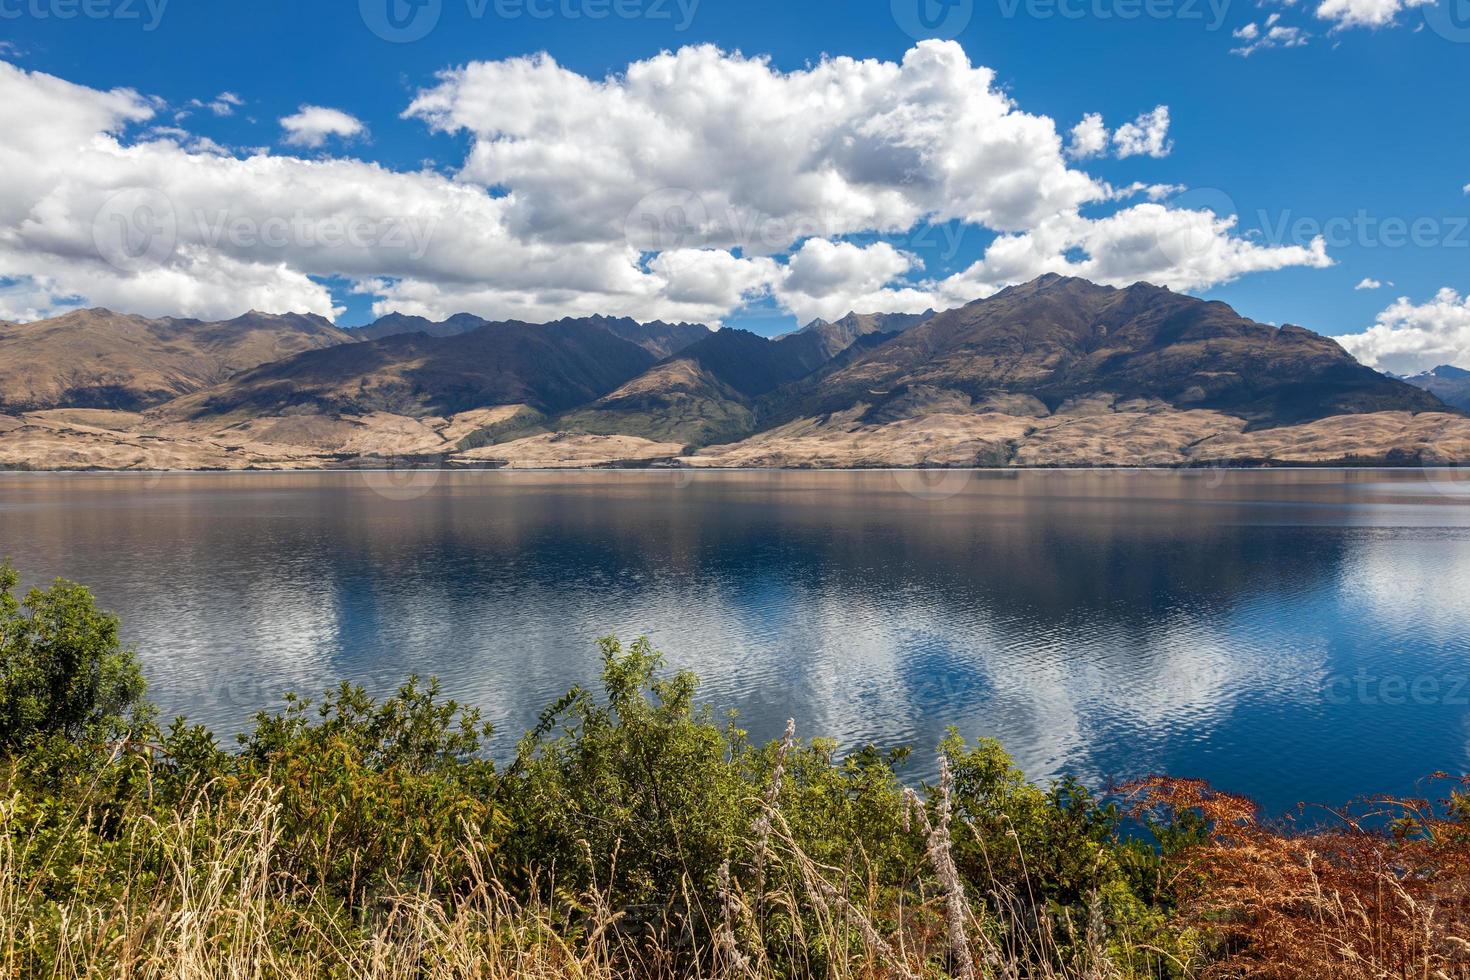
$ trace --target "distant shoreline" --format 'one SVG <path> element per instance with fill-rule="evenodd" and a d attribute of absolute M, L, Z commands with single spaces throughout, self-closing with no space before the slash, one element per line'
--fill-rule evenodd
<path fill-rule="evenodd" d="M 628 465 L 579 466 L 402 466 L 338 466 L 291 468 L 264 467 L 181 469 L 117 469 L 89 467 L 47 469 L 0 466 L 0 475 L 24 474 L 29 475 L 293 475 L 414 472 L 435 473 L 693 473 L 887 473 L 934 472 L 1015 473 L 1057 472 L 1083 473 L 1092 472 L 1143 473 L 1176 472 L 1258 472 L 1325 471 L 1364 472 L 1373 471 L 1400 472 L 1408 470 L 1470 472 L 1470 463 L 1422 465 L 1411 463 L 1350 463 L 1324 462 L 1194 464 L 1149 466 L 1117 464 L 1070 464 L 999 466 L 943 466 L 939 465 L 848 467 L 760 466 L 650 466 Z"/>

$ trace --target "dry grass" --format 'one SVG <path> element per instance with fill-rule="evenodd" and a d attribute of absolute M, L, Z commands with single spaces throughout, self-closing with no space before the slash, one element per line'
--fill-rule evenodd
<path fill-rule="evenodd" d="M 0 977 L 178 980 L 332 977 L 356 980 L 562 980 L 670 980 L 689 976 L 742 980 L 780 977 L 1041 980 L 1121 980 L 1132 976 L 1097 899 L 1086 922 L 1034 915 L 1035 901 L 997 885 L 982 896 L 955 869 L 953 836 L 972 830 L 951 812 L 948 767 L 930 804 L 910 793 L 907 830 L 923 844 L 930 871 L 914 892 L 885 899 L 861 859 L 844 868 L 821 863 L 801 848 L 782 811 L 781 774 L 793 738 L 789 732 L 745 844 L 720 870 L 718 902 L 698 909 L 709 929 L 635 927 L 610 903 L 611 881 L 571 895 L 555 888 L 518 899 L 500 882 L 492 849 L 465 832 L 453 856 L 469 873 L 448 884 L 427 870 L 414 887 L 386 890 L 350 914 L 282 868 L 279 790 L 264 779 L 240 794 L 201 792 L 193 804 L 164 821 L 140 815 L 110 840 L 106 833 L 48 834 L 22 796 L 0 797 Z M 1447 807 L 1385 800 L 1311 832 L 1295 833 L 1260 824 L 1250 803 L 1187 780 L 1152 780 L 1136 785 L 1140 813 L 1198 813 L 1209 822 L 1209 834 L 1169 865 L 1181 903 L 1176 927 L 1215 937 L 1210 962 L 1171 962 L 1166 975 L 1331 980 L 1456 980 L 1470 976 L 1470 831 L 1453 795 Z M 56 875 L 68 881 L 66 901 L 47 900 Z M 105 816 L 78 813 L 75 825 L 95 830 Z M 689 895 L 696 889 L 686 880 L 669 884 Z"/>
<path fill-rule="evenodd" d="M 695 976 L 743 980 L 812 975 L 837 980 L 1003 977 L 1049 980 L 1104 980 L 1113 976 L 1098 932 L 1085 969 L 1055 969 L 1013 959 L 992 937 L 1028 931 L 1026 923 L 994 921 L 969 901 L 948 852 L 949 813 L 943 795 L 935 808 L 913 805 L 934 866 L 934 882 L 906 908 L 881 907 L 862 867 L 838 868 L 818 863 L 800 848 L 780 809 L 778 769 L 740 862 L 750 890 L 723 869 L 720 907 L 710 909 L 712 949 L 681 949 L 677 927 L 644 935 L 622 928 L 624 914 L 609 906 L 602 888 L 516 900 L 498 879 L 490 849 L 467 837 L 457 846 L 472 874 L 449 890 L 426 874 L 418 888 L 379 895 L 370 909 L 347 917 L 279 867 L 278 790 L 264 779 L 240 796 L 203 792 L 192 806 L 165 822 L 142 817 L 128 825 L 125 838 L 97 845 L 94 834 L 44 840 L 20 796 L 0 800 L 0 978 L 118 978 L 133 980 L 252 980 L 283 977 L 338 977 L 356 980 L 510 980 L 633 980 Z M 87 901 L 47 902 L 38 866 L 63 872 L 73 882 L 98 874 L 122 853 L 136 866 L 119 888 Z M 786 931 L 784 950 L 757 939 Z M 97 815 L 79 815 L 79 828 Z"/>

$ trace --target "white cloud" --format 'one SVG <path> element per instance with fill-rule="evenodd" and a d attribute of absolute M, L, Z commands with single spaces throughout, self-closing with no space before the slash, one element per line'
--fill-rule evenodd
<path fill-rule="evenodd" d="M 191 99 L 187 105 L 191 109 L 206 109 L 216 116 L 223 117 L 232 115 L 235 109 L 244 105 L 244 101 L 236 94 L 227 91 L 221 93 L 211 100 L 205 101 L 198 99 Z M 176 119 L 186 118 L 189 113 L 185 111 L 177 114 Z"/>
<path fill-rule="evenodd" d="M 1232 53 L 1247 58 L 1258 51 L 1279 48 L 1293 48 L 1305 46 L 1311 36 L 1299 27 L 1280 24 L 1281 13 L 1271 13 L 1262 25 L 1252 22 L 1233 32 L 1233 37 L 1246 43 L 1239 47 L 1232 49 Z"/>
<path fill-rule="evenodd" d="M 1456 290 L 1448 287 L 1439 290 L 1433 299 L 1418 306 L 1407 297 L 1401 297 L 1377 316 L 1375 324 L 1362 333 L 1333 338 L 1367 366 L 1400 374 L 1413 374 L 1445 364 L 1470 367 L 1470 295 L 1462 298 Z"/>
<path fill-rule="evenodd" d="M 863 247 L 850 243 L 811 238 L 790 257 L 785 277 L 775 286 L 775 294 L 782 307 L 793 313 L 800 324 L 818 318 L 834 320 L 850 312 L 923 312 L 937 301 L 932 291 L 922 286 L 892 285 L 896 279 L 909 273 L 917 264 L 915 257 L 900 251 L 887 243 L 879 242 Z"/>
<path fill-rule="evenodd" d="M 1383 287 L 1384 283 L 1371 277 L 1365 277 L 1353 288 L 1356 290 L 1375 290 Z"/>
<path fill-rule="evenodd" d="M 359 136 L 365 132 L 365 124 L 351 115 L 338 109 L 311 105 L 302 105 L 297 113 L 280 119 L 280 123 L 286 134 L 282 140 L 287 144 L 315 148 L 322 147 L 330 136 L 347 139 Z"/>
<path fill-rule="evenodd" d="M 1140 182 L 1135 182 L 1125 187 L 1111 189 L 1109 200 L 1120 201 L 1127 200 L 1137 196 L 1142 195 L 1153 201 L 1161 201 L 1188 191 L 1187 185 L 1169 184 L 1151 184 Z"/>
<path fill-rule="evenodd" d="M 470 133 L 472 147 L 459 173 L 405 172 L 324 154 L 313 158 L 233 151 L 156 118 L 165 106 L 129 90 L 99 91 L 0 63 L 0 245 L 0 311 L 31 318 L 83 303 L 148 314 L 225 317 L 253 308 L 334 314 L 327 278 L 347 280 L 381 312 L 544 319 L 593 313 L 718 322 L 748 301 L 769 297 L 802 318 L 956 305 L 1044 271 L 1065 271 L 1109 281 L 1152 279 L 1183 289 L 1202 288 L 1252 271 L 1329 263 L 1320 246 L 1269 248 L 1236 238 L 1231 219 L 1150 203 L 1085 217 L 1083 208 L 1113 209 L 1139 193 L 1158 203 L 1170 185 L 1136 183 L 1119 191 L 1073 167 L 1053 120 L 1025 113 L 953 44 L 925 41 L 898 64 L 838 58 L 785 74 L 764 61 L 701 47 L 659 55 L 600 82 L 575 75 L 545 57 L 473 64 L 446 74 L 405 112 L 441 130 Z M 940 283 L 926 278 L 915 257 L 880 239 L 858 246 L 842 235 L 904 233 L 927 221 L 952 221 L 966 233 L 1002 233 L 975 266 Z M 301 143 L 364 132 L 358 120 L 327 118 L 338 111 L 306 106 L 286 132 Z M 1136 121 L 1124 142 L 1167 153 L 1167 108 Z"/>
<path fill-rule="evenodd" d="M 1184 210 L 1146 202 L 1103 218 L 1091 219 L 1074 214 L 1059 216 L 1026 233 L 998 237 L 979 262 L 939 285 L 949 302 L 971 299 L 1048 272 L 1080 276 L 1108 285 L 1125 286 L 1143 280 L 1178 290 L 1197 290 L 1228 282 L 1246 274 L 1298 266 L 1324 268 L 1333 264 L 1320 237 L 1307 246 L 1265 246 L 1234 236 L 1235 216 L 1219 216 L 1208 210 Z"/>
<path fill-rule="evenodd" d="M 1106 152 L 1109 142 L 1109 132 L 1101 115 L 1097 113 L 1089 113 L 1071 130 L 1071 137 L 1067 150 L 1068 155 L 1074 159 L 1084 159 L 1098 156 Z"/>
<path fill-rule="evenodd" d="M 441 75 L 439 86 L 420 93 L 406 113 L 444 131 L 471 133 L 474 145 L 460 176 L 484 185 L 514 188 L 511 221 L 518 232 L 555 240 L 623 240 L 630 214 L 641 219 L 641 201 L 652 192 L 689 194 L 701 216 L 688 244 L 779 252 L 808 237 L 906 229 L 926 217 L 955 218 L 1001 230 L 1023 229 L 1050 214 L 1103 198 L 1101 184 L 1067 165 L 1053 120 L 1023 112 L 996 85 L 992 70 L 971 65 L 962 48 L 953 42 L 925 41 L 908 52 L 901 63 L 829 58 L 807 69 L 782 73 L 763 58 L 746 58 L 705 44 L 631 64 L 626 72 L 597 82 L 562 68 L 547 56 L 477 63 Z"/>
<path fill-rule="evenodd" d="M 1141 115 L 1133 121 L 1119 128 L 1114 134 L 1113 139 L 1116 156 L 1121 159 L 1137 155 L 1145 155 L 1157 158 L 1165 157 L 1172 151 L 1173 145 L 1168 136 L 1170 121 L 1169 107 L 1160 105 L 1150 112 Z"/>
<path fill-rule="evenodd" d="M 1334 30 L 1356 27 L 1375 29 L 1395 25 L 1399 12 L 1432 4 L 1437 0 L 1325 0 L 1316 8 L 1316 17 L 1332 22 Z"/>

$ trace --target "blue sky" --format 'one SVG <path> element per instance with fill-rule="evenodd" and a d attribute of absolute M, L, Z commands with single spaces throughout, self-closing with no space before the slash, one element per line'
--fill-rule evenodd
<path fill-rule="evenodd" d="M 1382 26 L 1363 25 L 1399 0 L 1351 0 L 1334 16 L 1312 2 L 1159 0 L 978 0 L 928 7 L 935 30 L 920 26 L 915 5 L 938 0 L 758 2 L 746 0 L 499 0 L 423 0 L 432 6 L 399 13 L 438 19 L 423 37 L 394 44 L 370 29 L 390 0 L 326 3 L 205 4 L 199 0 L 97 0 L 0 0 L 4 61 L 94 90 L 130 89 L 153 102 L 152 117 L 118 136 L 123 143 L 140 139 L 143 126 L 177 128 L 179 142 L 204 137 L 240 157 L 266 146 L 274 156 L 362 160 L 399 173 L 430 167 L 453 178 L 483 132 L 442 131 L 403 111 L 447 69 L 547 52 L 561 68 L 595 82 L 666 51 L 707 43 L 748 56 L 768 56 L 774 73 L 802 72 L 829 55 L 900 63 L 922 34 L 954 37 L 972 66 L 987 66 L 1021 113 L 1049 118 L 1064 135 L 1089 113 L 1099 113 L 1110 131 L 1161 105 L 1168 107 L 1167 155 L 1101 153 L 1069 163 L 1109 186 L 1168 185 L 1158 198 L 1166 206 L 1236 213 L 1235 237 L 1266 247 L 1309 247 L 1321 233 L 1330 262 L 1291 263 L 1191 288 L 1264 321 L 1297 323 L 1333 336 L 1367 329 L 1400 295 L 1410 302 L 1389 326 L 1398 339 L 1383 349 L 1410 367 L 1406 344 L 1452 353 L 1461 342 L 1458 301 L 1424 313 L 1441 290 L 1470 291 L 1470 98 L 1470 3 L 1454 0 L 1398 9 Z M 823 237 L 864 246 L 884 240 L 920 259 L 888 286 L 897 288 L 958 274 L 983 257 L 998 229 L 952 218 L 925 232 L 845 229 Z M 723 322 L 778 333 L 821 303 L 783 303 L 777 293 L 753 291 Z M 363 124 L 361 135 L 326 135 L 319 146 L 288 142 L 281 122 L 307 105 L 336 109 Z M 318 267 L 311 277 L 330 289 L 344 324 L 368 320 L 379 295 L 353 291 L 354 270 L 326 276 Z M 1236 54 L 1250 39 L 1233 36 L 1254 23 L 1259 38 L 1273 15 L 1275 27 L 1299 30 L 1306 43 Z M 0 279 L 22 290 L 37 272 L 0 265 Z M 1449 346 L 1403 336 L 1447 331 Z M 488 196 L 519 193 L 481 177 Z M 1087 213 L 1099 217 L 1123 205 L 1092 202 Z M 793 241 L 771 253 L 779 264 L 799 245 Z M 222 92 L 239 100 L 211 109 Z M 1366 278 L 1382 288 L 1355 289 Z"/>

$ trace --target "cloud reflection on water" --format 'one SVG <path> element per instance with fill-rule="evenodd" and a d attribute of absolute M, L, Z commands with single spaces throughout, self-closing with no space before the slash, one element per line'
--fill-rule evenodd
<path fill-rule="evenodd" d="M 1347 755 L 1386 729 L 1416 720 L 1367 705 L 1322 705 L 1323 684 L 1349 666 L 1464 663 L 1470 623 L 1470 506 L 1416 489 L 1416 473 L 1078 473 L 976 474 L 952 497 L 914 497 L 889 473 L 741 473 L 445 474 L 430 493 L 408 502 L 380 497 L 350 475 L 173 475 L 140 487 L 129 477 L 0 477 L 0 539 L 30 576 L 62 574 L 93 584 L 145 656 L 159 701 L 222 729 L 237 729 L 286 690 L 318 691 L 346 676 L 384 693 L 410 672 L 441 675 L 450 694 L 484 707 L 504 752 L 544 704 L 575 683 L 595 682 L 597 636 L 650 634 L 675 666 L 700 673 L 708 701 L 739 710 L 756 738 L 771 737 L 793 715 L 803 733 L 836 736 L 845 746 L 913 744 L 923 763 L 946 725 L 1001 738 L 1033 777 L 1073 773 L 1096 782 L 1159 768 L 1200 773 L 1267 796 L 1296 789 L 1261 771 L 1283 754 L 1339 770 L 1319 783 L 1324 795 L 1353 779 Z M 1464 716 L 1440 705 L 1435 730 L 1376 755 L 1420 773 L 1465 758 Z"/>

